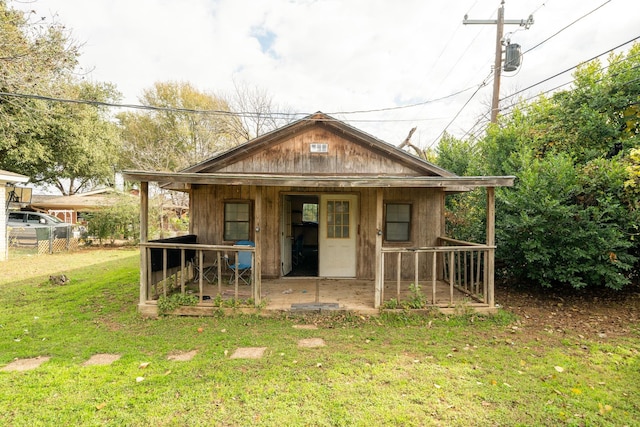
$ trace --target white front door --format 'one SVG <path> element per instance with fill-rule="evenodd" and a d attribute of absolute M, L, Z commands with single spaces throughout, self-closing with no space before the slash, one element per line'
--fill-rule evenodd
<path fill-rule="evenodd" d="M 342 194 L 328 194 L 320 196 L 319 240 L 319 276 L 326 277 L 356 277 L 356 245 L 358 202 L 358 195 Z"/>
<path fill-rule="evenodd" d="M 282 204 L 281 227 L 281 274 L 284 276 L 290 273 L 292 269 L 292 235 L 291 212 L 291 196 L 283 196 Z"/>

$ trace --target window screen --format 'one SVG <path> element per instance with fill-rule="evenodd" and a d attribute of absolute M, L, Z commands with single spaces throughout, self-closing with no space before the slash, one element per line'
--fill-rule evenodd
<path fill-rule="evenodd" d="M 250 202 L 226 202 L 224 210 L 224 240 L 229 241 L 246 240 L 250 240 L 249 236 L 250 226 Z"/>
<path fill-rule="evenodd" d="M 385 210 L 385 240 L 390 241 L 410 241 L 411 208 L 411 204 L 393 203 L 387 203 Z"/>

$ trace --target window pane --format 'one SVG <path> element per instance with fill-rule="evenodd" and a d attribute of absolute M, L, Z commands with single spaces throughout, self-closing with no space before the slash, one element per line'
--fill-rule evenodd
<path fill-rule="evenodd" d="M 409 228 L 409 223 L 387 223 L 387 240 L 392 241 L 405 241 L 409 240 L 408 236 Z"/>
<path fill-rule="evenodd" d="M 224 219 L 224 240 L 232 241 L 243 240 L 249 240 L 250 220 L 250 204 L 246 202 L 227 202 L 224 207 L 225 218 Z"/>
<path fill-rule="evenodd" d="M 386 216 L 388 221 L 392 221 L 409 222 L 410 218 L 410 204 L 388 204 L 387 209 Z"/>
<path fill-rule="evenodd" d="M 349 218 L 350 201 L 333 200 L 335 201 L 327 201 L 327 238 L 349 238 L 349 224 L 350 216 Z"/>
<path fill-rule="evenodd" d="M 385 205 L 385 239 L 388 241 L 410 241 L 411 210 L 411 204 L 405 203 L 390 203 Z"/>
<path fill-rule="evenodd" d="M 314 203 L 315 204 L 304 203 L 303 205 L 303 209 L 302 220 L 305 222 L 318 222 L 318 205 Z"/>

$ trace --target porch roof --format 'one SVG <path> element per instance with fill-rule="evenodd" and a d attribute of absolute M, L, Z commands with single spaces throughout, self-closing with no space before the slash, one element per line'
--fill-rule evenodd
<path fill-rule="evenodd" d="M 207 173 L 147 171 L 128 170 L 123 172 L 125 179 L 133 181 L 154 182 L 161 184 L 171 184 L 167 187 L 177 190 L 189 190 L 189 184 L 283 186 L 323 188 L 330 187 L 356 188 L 361 187 L 381 187 L 442 188 L 448 191 L 461 191 L 479 187 L 509 187 L 514 185 L 515 176 L 369 176 L 365 175 L 351 176 L 332 175 L 322 176 L 296 175 Z"/>

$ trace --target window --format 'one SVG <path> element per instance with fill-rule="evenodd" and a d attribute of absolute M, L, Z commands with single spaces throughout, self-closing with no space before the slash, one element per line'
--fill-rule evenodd
<path fill-rule="evenodd" d="M 350 202 L 347 200 L 329 200 L 327 203 L 327 238 L 342 238 L 349 239 L 349 225 L 350 221 L 349 214 Z"/>
<path fill-rule="evenodd" d="M 304 203 L 302 211 L 302 222 L 313 222 L 318 223 L 318 203 Z"/>
<path fill-rule="evenodd" d="M 250 202 L 226 202 L 224 208 L 224 241 L 250 240 Z"/>
<path fill-rule="evenodd" d="M 310 152 L 313 153 L 328 153 L 328 144 L 326 143 L 313 143 L 311 144 L 310 145 Z"/>
<path fill-rule="evenodd" d="M 385 207 L 385 241 L 410 241 L 411 210 L 411 205 L 407 203 L 388 203 Z"/>

